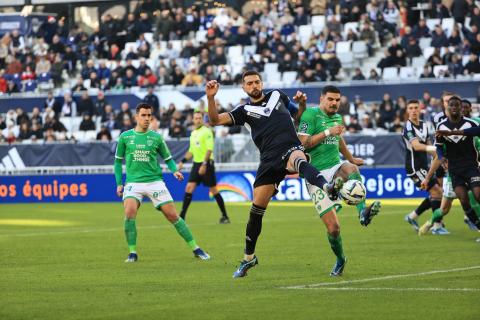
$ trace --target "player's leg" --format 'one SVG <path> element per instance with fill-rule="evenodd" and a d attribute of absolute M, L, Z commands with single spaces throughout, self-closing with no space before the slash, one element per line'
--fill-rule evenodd
<path fill-rule="evenodd" d="M 213 186 L 208 189 L 215 199 L 220 210 L 222 215 L 219 221 L 220 224 L 226 224 L 230 223 L 230 221 L 226 210 L 224 201 L 222 196 L 218 190 L 216 185 Z"/>
<path fill-rule="evenodd" d="M 317 186 L 328 193 L 331 197 L 335 198 L 338 197 L 338 192 L 344 183 L 340 180 L 339 180 L 329 184 L 323 175 L 314 167 L 308 162 L 306 156 L 304 152 L 300 150 L 295 150 L 289 155 L 287 163 L 287 170 L 300 173 L 310 184 Z"/>
<path fill-rule="evenodd" d="M 468 194 L 468 189 L 464 186 L 456 186 L 455 191 L 463 209 L 465 214 L 472 223 L 478 228 L 480 228 L 480 221 L 475 212 L 472 208 L 469 201 Z M 476 193 L 480 198 L 480 187 L 475 187 L 471 189 L 475 197 Z"/>
<path fill-rule="evenodd" d="M 472 168 L 469 173 L 468 176 L 469 177 L 468 184 L 470 189 L 473 194 L 473 199 L 475 203 L 476 203 L 480 202 L 480 170 L 477 168 Z M 480 219 L 472 206 L 469 211 L 465 211 L 465 213 L 469 220 L 474 224 L 477 229 L 480 229 Z M 470 200 L 469 203 L 470 205 Z"/>
<path fill-rule="evenodd" d="M 185 220 L 188 208 L 191 202 L 193 197 L 193 193 L 196 188 L 197 184 L 196 182 L 188 182 L 185 189 L 185 193 L 184 195 L 180 217 Z"/>
<path fill-rule="evenodd" d="M 179 217 L 168 189 L 163 181 L 157 181 L 148 184 L 148 191 L 147 195 L 156 209 L 161 211 L 169 222 L 173 224 L 177 232 L 185 241 L 192 250 L 195 256 L 201 258 L 202 260 L 206 260 L 210 258 L 203 250 L 199 248 L 189 228 L 181 217 Z"/>
<path fill-rule="evenodd" d="M 427 210 L 431 208 L 430 196 L 429 198 L 429 196 L 425 198 L 424 199 L 417 208 L 408 214 L 404 217 L 404 220 L 412 226 L 417 233 L 419 228 L 417 221 L 418 217 Z"/>
<path fill-rule="evenodd" d="M 469 190 L 468 193 L 469 201 L 472 208 L 475 212 L 478 218 L 479 216 L 480 218 L 480 205 L 475 198 L 473 191 Z M 464 216 L 464 221 L 472 231 L 478 231 L 479 230 L 475 224 L 465 215 Z"/>
<path fill-rule="evenodd" d="M 137 199 L 133 198 L 126 198 L 124 201 L 124 210 L 125 214 L 124 227 L 125 236 L 129 250 L 129 256 L 125 262 L 135 262 L 138 260 L 137 249 L 137 236 L 136 219 L 137 213 L 140 203 Z"/>
<path fill-rule="evenodd" d="M 168 221 L 173 224 L 177 232 L 184 240 L 193 252 L 194 256 L 204 260 L 210 259 L 210 256 L 197 245 L 196 241 L 193 236 L 191 231 L 188 226 L 182 218 L 178 216 L 176 209 L 173 202 L 167 202 L 157 207 L 157 209 L 162 211 L 162 212 Z"/>
<path fill-rule="evenodd" d="M 246 276 L 248 270 L 258 264 L 258 260 L 255 254 L 256 243 L 261 232 L 263 217 L 271 197 L 276 193 L 275 184 L 265 184 L 263 185 L 254 186 L 253 195 L 253 202 L 250 210 L 249 219 L 246 228 L 246 232 L 244 258 L 240 265 L 233 275 L 234 278 Z"/>
<path fill-rule="evenodd" d="M 434 224 L 440 222 L 442 219 L 443 215 L 441 207 L 442 190 L 438 184 L 436 179 L 431 179 L 429 183 L 427 191 L 429 192 L 431 208 L 432 210 L 432 217 L 423 225 L 419 228 L 418 233 L 419 235 L 423 235 L 427 233 L 431 229 Z M 449 233 L 446 229 L 442 230 L 438 228 L 435 234 L 447 234 Z"/>
<path fill-rule="evenodd" d="M 138 260 L 137 247 L 137 236 L 136 219 L 137 213 L 141 203 L 143 196 L 142 184 L 130 183 L 125 186 L 124 190 L 123 201 L 125 218 L 124 219 L 124 231 L 126 240 L 129 250 L 129 255 L 125 262 L 135 262 Z"/>
<path fill-rule="evenodd" d="M 367 207 L 364 199 L 363 201 L 356 205 L 357 211 L 360 219 L 360 223 L 364 226 L 368 226 L 374 216 L 375 216 L 380 212 L 381 206 L 380 201 L 374 201 L 371 205 Z M 351 180 L 356 180 L 362 182 L 362 179 L 359 170 L 357 166 L 349 162 L 344 162 L 338 169 L 336 173 L 335 172 L 335 177 L 341 177 L 344 181 Z"/>

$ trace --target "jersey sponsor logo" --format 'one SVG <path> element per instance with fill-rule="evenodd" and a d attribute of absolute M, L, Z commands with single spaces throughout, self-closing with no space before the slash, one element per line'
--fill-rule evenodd
<path fill-rule="evenodd" d="M 302 133 L 306 133 L 308 129 L 308 124 L 304 122 L 303 121 L 300 125 L 299 132 Z"/>
<path fill-rule="evenodd" d="M 150 150 L 135 150 L 133 154 L 133 161 L 142 162 L 149 162 L 150 160 L 149 153 L 150 155 Z"/>
<path fill-rule="evenodd" d="M 251 112 L 247 112 L 247 116 L 250 116 L 258 119 L 262 118 L 260 117 L 262 116 L 256 113 Z"/>

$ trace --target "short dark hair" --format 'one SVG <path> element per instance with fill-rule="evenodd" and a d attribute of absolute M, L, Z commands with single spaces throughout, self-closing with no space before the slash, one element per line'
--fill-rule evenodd
<path fill-rule="evenodd" d="M 330 93 L 341 94 L 340 89 L 339 91 L 338 87 L 330 85 L 328 85 L 323 88 L 321 94 L 323 95 L 327 95 L 325 94 Z"/>
<path fill-rule="evenodd" d="M 139 103 L 136 107 L 136 111 L 137 115 L 139 113 L 141 109 L 149 109 L 153 111 L 153 107 L 150 105 L 146 103 Z"/>
<path fill-rule="evenodd" d="M 419 104 L 419 100 L 415 99 L 409 99 L 407 102 L 406 106 L 410 105 L 411 104 Z"/>
<path fill-rule="evenodd" d="M 442 101 L 444 97 L 447 96 L 452 96 L 456 95 L 452 92 L 448 91 L 443 91 L 441 97 Z"/>
<path fill-rule="evenodd" d="M 244 72 L 242 76 L 242 84 L 244 81 L 245 77 L 253 75 L 257 75 L 260 79 L 261 81 L 262 79 L 262 77 L 260 73 L 254 70 L 249 70 L 245 72 Z"/>
<path fill-rule="evenodd" d="M 462 105 L 463 103 L 468 104 L 471 108 L 472 104 L 469 100 L 465 99 L 462 99 L 461 101 Z"/>
<path fill-rule="evenodd" d="M 460 106 L 462 102 L 462 99 L 461 101 L 460 97 L 454 95 L 454 96 L 451 97 L 448 101 L 448 105 L 450 105 L 450 103 L 454 101 L 458 103 Z"/>

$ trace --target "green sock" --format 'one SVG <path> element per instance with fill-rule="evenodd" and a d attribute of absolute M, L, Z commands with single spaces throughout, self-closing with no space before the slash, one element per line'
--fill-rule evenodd
<path fill-rule="evenodd" d="M 362 181 L 361 176 L 359 172 L 352 172 L 347 178 L 347 180 L 355 180 Z M 366 204 L 364 199 L 363 201 L 359 203 L 356 205 L 357 211 L 359 214 L 361 213 L 364 208 L 365 210 Z"/>
<path fill-rule="evenodd" d="M 472 191 L 468 191 L 468 195 L 470 204 L 471 206 L 474 210 L 477 216 L 480 217 L 480 205 L 476 200 L 474 196 Z"/>
<path fill-rule="evenodd" d="M 336 256 L 338 261 L 339 260 L 343 261 L 345 260 L 345 256 L 343 250 L 342 240 L 341 235 L 339 235 L 336 237 L 331 236 L 333 235 L 327 234 L 328 239 L 333 252 Z"/>
<path fill-rule="evenodd" d="M 190 230 L 183 219 L 180 216 L 179 219 L 173 224 L 178 233 L 187 243 L 192 250 L 196 249 L 198 247 L 196 243 Z"/>
<path fill-rule="evenodd" d="M 438 222 L 442 219 L 443 215 L 440 208 L 436 209 L 432 214 L 432 217 L 430 221 L 432 224 L 436 222 Z"/>
<path fill-rule="evenodd" d="M 137 236 L 136 223 L 135 219 L 125 219 L 124 221 L 124 225 L 125 235 L 129 249 L 130 253 L 135 252 L 136 252 L 136 240 Z"/>

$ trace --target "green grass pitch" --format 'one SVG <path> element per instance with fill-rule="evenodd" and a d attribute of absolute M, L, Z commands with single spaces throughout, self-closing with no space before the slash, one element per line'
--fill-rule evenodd
<path fill-rule="evenodd" d="M 126 264 L 127 249 L 123 233 L 123 216 L 121 203 L 0 205 L 0 319 L 263 319 L 479 319 L 480 283 L 480 243 L 475 241 L 480 235 L 467 229 L 458 203 L 445 220 L 451 235 L 418 237 L 403 220 L 404 215 L 415 207 L 415 201 L 385 201 L 382 212 L 367 229 L 359 225 L 353 206 L 339 213 L 344 246 L 348 261 L 344 275 L 339 278 L 328 277 L 335 258 L 327 242 L 325 228 L 309 203 L 303 202 L 274 203 L 267 211 L 257 249 L 260 264 L 249 272 L 248 278 L 232 279 L 232 274 L 242 256 L 245 229 L 249 208 L 249 204 L 227 204 L 232 223 L 228 225 L 218 225 L 219 212 L 214 202 L 192 203 L 187 220 L 199 244 L 213 256 L 211 262 L 194 259 L 188 247 L 162 215 L 145 201 L 137 217 L 139 263 Z M 430 215 L 429 211 L 421 219 L 421 223 Z"/>

